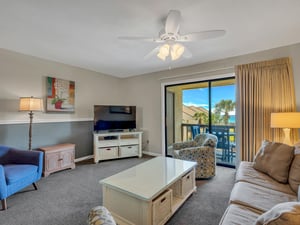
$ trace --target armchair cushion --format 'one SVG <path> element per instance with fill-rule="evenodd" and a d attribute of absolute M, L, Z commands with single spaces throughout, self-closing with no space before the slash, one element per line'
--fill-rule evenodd
<path fill-rule="evenodd" d="M 9 164 L 4 166 L 4 170 L 7 184 L 11 184 L 15 182 L 19 182 L 19 181 L 24 179 L 26 180 L 27 178 L 35 175 L 36 176 L 38 169 L 38 167 L 34 165 L 24 164 L 18 165 L 20 164 Z"/>

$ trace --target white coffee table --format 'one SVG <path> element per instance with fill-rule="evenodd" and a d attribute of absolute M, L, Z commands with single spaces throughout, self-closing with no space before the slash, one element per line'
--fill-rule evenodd
<path fill-rule="evenodd" d="M 100 182 L 103 186 L 103 204 L 112 214 L 118 225 L 153 225 L 164 224 L 196 189 L 195 182 L 195 166 L 198 163 L 165 157 L 156 157 L 124 171 L 102 180 Z"/>

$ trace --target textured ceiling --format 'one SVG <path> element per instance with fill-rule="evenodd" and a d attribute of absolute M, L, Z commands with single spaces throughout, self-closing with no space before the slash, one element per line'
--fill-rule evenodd
<path fill-rule="evenodd" d="M 80 0 L 54 0 L 50 1 L 32 0 L 0 0 L 0 48 L 6 49 L 87 69 L 119 77 L 126 77 L 197 64 L 205 62 L 283 46 L 300 42 L 300 0 L 167 0 Z M 164 20 L 171 9 L 181 10 L 182 19 L 180 31 L 186 33 L 217 29 L 226 29 L 226 35 L 220 38 L 187 43 L 184 44 L 191 52 L 193 56 L 189 59 L 183 58 L 172 62 L 159 60 L 155 55 L 145 60 L 144 57 L 159 44 L 139 41 L 131 41 L 119 40 L 117 36 L 138 36 L 157 37 L 159 32 L 163 27 Z"/>

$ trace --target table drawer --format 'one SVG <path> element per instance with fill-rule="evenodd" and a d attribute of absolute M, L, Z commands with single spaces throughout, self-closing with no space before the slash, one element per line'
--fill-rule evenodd
<path fill-rule="evenodd" d="M 195 179 L 194 170 L 193 170 L 187 174 L 186 175 L 182 177 L 181 182 L 182 180 L 182 195 L 185 196 L 194 189 L 194 185 Z"/>
<path fill-rule="evenodd" d="M 174 196 L 183 198 L 190 192 L 194 189 L 195 181 L 195 174 L 193 169 L 192 171 L 191 171 L 185 175 L 179 180 L 172 185 L 171 188 L 173 190 L 173 194 Z"/>
<path fill-rule="evenodd" d="M 153 222 L 152 224 L 158 225 L 163 224 L 168 220 L 172 213 L 172 191 L 173 190 L 169 189 L 163 193 L 154 200 L 153 201 L 152 208 L 153 216 L 152 218 Z"/>

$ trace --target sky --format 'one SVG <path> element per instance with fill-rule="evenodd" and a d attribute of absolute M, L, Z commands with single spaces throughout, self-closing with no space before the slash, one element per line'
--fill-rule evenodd
<path fill-rule="evenodd" d="M 197 106 L 201 106 L 207 109 L 208 109 L 208 88 L 197 88 L 199 89 L 194 89 L 184 90 L 183 93 L 183 103 L 188 106 L 192 105 Z M 212 108 L 214 108 L 214 105 L 222 100 L 222 99 L 227 100 L 231 100 L 235 102 L 235 85 L 229 85 L 225 86 L 220 86 L 212 87 L 211 93 L 212 95 Z"/>

